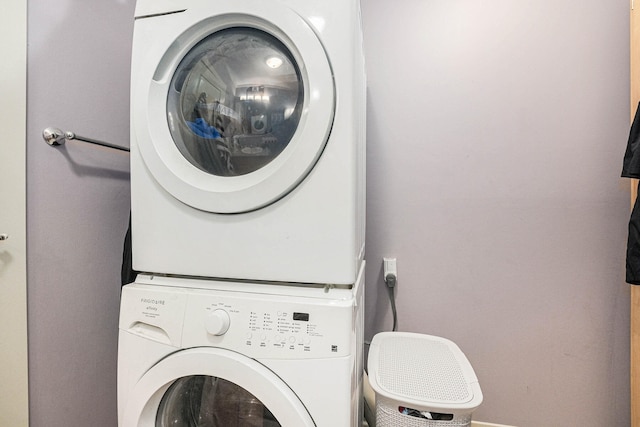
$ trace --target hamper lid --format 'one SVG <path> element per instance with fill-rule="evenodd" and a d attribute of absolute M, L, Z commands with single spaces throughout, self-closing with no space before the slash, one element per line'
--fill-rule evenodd
<path fill-rule="evenodd" d="M 369 380 L 372 388 L 378 394 L 422 410 L 439 409 L 472 411 L 481 404 L 483 397 L 477 378 L 467 358 L 454 342 L 440 337 L 414 333 L 398 332 L 383 332 L 374 336 L 370 348 L 368 359 Z"/>

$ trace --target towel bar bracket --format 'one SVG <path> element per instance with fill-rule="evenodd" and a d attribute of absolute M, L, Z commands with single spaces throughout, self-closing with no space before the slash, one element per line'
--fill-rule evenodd
<path fill-rule="evenodd" d="M 45 142 L 51 146 L 59 146 L 64 144 L 68 140 L 75 140 L 123 151 L 130 152 L 129 148 L 120 146 L 97 140 L 77 135 L 72 131 L 63 132 L 57 128 L 49 127 L 44 129 L 42 134 Z"/>

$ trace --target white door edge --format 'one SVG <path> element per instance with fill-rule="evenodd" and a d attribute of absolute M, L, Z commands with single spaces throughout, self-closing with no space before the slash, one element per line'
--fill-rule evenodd
<path fill-rule="evenodd" d="M 3 60 L 0 69 L 3 77 L 0 83 L 0 126 L 3 130 L 3 136 L 0 172 L 0 194 L 2 198 L 0 213 L 0 233 L 8 236 L 7 240 L 0 240 L 0 326 L 0 364 L 2 368 L 0 394 L 0 426 L 28 427 L 28 365 L 26 267 L 26 65 L 27 43 L 27 0 L 9 0 L 3 3 L 4 24 L 0 28 L 0 50 Z"/>

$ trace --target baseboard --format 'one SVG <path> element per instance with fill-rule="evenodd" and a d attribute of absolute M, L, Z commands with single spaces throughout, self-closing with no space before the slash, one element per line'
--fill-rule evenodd
<path fill-rule="evenodd" d="M 472 427 L 517 427 L 515 426 L 511 426 L 500 424 L 488 423 L 484 422 L 472 421 L 471 426 Z"/>
<path fill-rule="evenodd" d="M 515 427 L 517 426 L 512 426 L 500 424 L 472 421 L 471 423 L 471 427 Z M 369 424 L 365 421 L 367 420 L 363 420 L 363 422 L 362 427 L 369 427 Z"/>

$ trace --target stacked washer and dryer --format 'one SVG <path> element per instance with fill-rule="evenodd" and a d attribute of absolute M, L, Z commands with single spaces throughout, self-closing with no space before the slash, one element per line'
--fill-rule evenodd
<path fill-rule="evenodd" d="M 210 427 L 357 427 L 361 421 L 365 204 L 365 78 L 359 0 L 137 0 L 133 44 L 131 102 L 131 168 L 133 268 L 141 272 L 133 283 L 123 287 L 119 331 L 118 390 L 119 427 L 205 426 Z"/>

